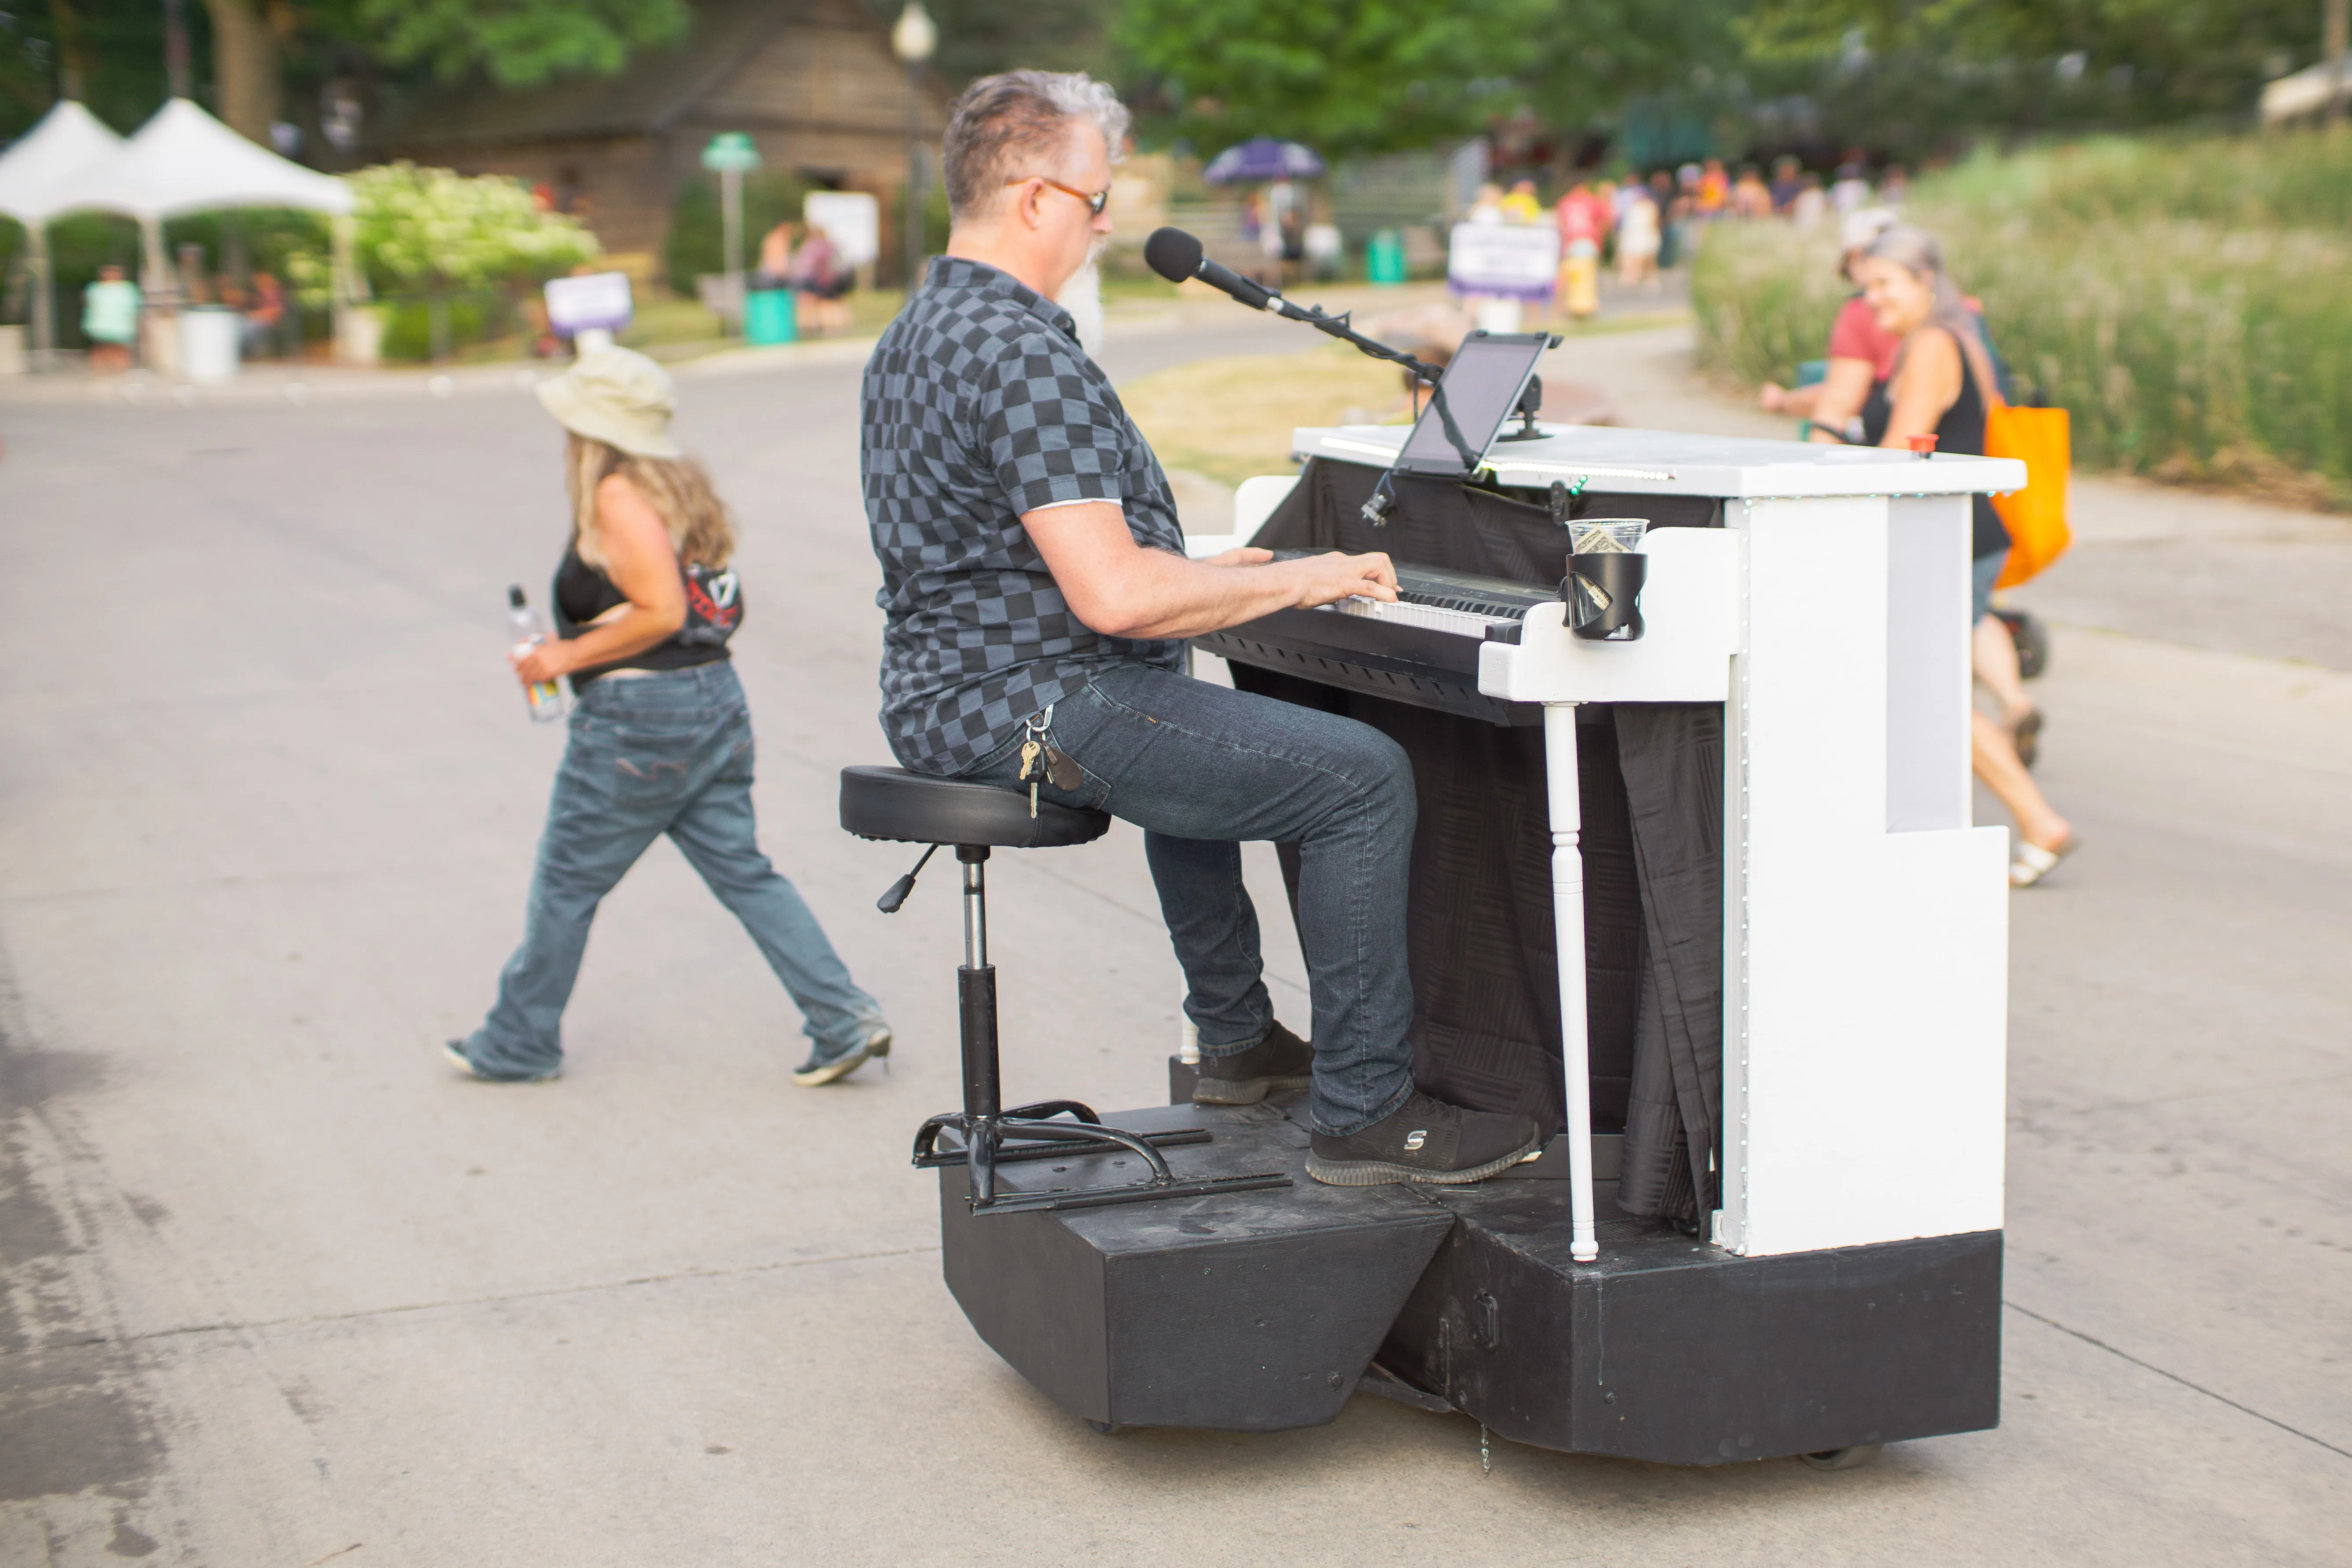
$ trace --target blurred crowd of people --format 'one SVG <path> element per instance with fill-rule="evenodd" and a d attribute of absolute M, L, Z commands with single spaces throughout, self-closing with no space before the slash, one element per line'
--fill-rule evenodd
<path fill-rule="evenodd" d="M 142 325 L 151 308 L 222 308 L 237 313 L 239 346 L 243 357 L 298 356 L 301 350 L 300 325 L 288 291 L 274 273 L 256 268 L 244 278 L 226 272 L 213 277 L 205 270 L 202 247 L 183 246 L 173 282 L 174 299 L 151 300 L 121 265 L 107 264 L 83 290 L 82 332 L 89 345 L 89 364 L 95 374 L 121 374 L 131 368 L 139 348 Z"/>
<path fill-rule="evenodd" d="M 1597 313 L 1599 273 L 1612 265 L 1622 288 L 1658 290 L 1662 270 L 1676 267 L 1691 254 L 1700 226 L 1718 221 L 1785 221 L 1805 229 L 1871 206 L 1899 208 L 1907 191 L 1907 174 L 1900 164 L 1887 164 L 1874 184 L 1864 153 L 1848 153 L 1827 180 L 1790 154 L 1774 160 L 1769 182 L 1759 163 L 1744 163 L 1733 174 L 1720 158 L 1605 178 L 1579 174 L 1548 208 L 1533 178 L 1484 185 L 1466 216 L 1470 223 L 1556 225 L 1560 239 L 1560 275 L 1555 298 L 1560 310 L 1572 320 Z"/>
<path fill-rule="evenodd" d="M 786 220 L 777 224 L 762 237 L 758 268 L 747 282 L 751 290 L 785 289 L 796 293 L 798 316 L 803 331 L 814 334 L 847 331 L 852 323 L 848 297 L 855 280 L 855 270 L 844 262 L 837 242 L 822 228 L 813 224 Z"/>

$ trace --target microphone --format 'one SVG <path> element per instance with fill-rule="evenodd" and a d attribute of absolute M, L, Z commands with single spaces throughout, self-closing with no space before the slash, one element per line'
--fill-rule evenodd
<path fill-rule="evenodd" d="M 1288 301 L 1276 292 L 1205 258 L 1201 239 L 1186 231 L 1164 226 L 1150 234 L 1144 247 L 1145 260 L 1154 272 L 1173 283 L 1196 279 L 1224 292 L 1244 305 L 1302 323 L 1348 342 L 1372 358 L 1398 364 L 1433 387 L 1443 373 L 1409 354 L 1355 332 L 1349 324 L 1349 311 L 1329 316 L 1318 306 L 1308 310 Z"/>
<path fill-rule="evenodd" d="M 1147 239 L 1143 251 L 1149 267 L 1172 283 L 1196 278 L 1249 307 L 1286 315 L 1293 314 L 1297 307 L 1288 307 L 1279 294 L 1204 257 L 1202 242 L 1188 232 L 1165 226 L 1154 231 Z"/>

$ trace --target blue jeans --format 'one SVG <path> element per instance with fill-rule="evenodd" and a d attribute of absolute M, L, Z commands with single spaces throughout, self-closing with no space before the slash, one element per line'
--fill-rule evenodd
<path fill-rule="evenodd" d="M 2005 549 L 1990 554 L 1974 558 L 1971 564 L 1971 627 L 1990 613 L 1990 601 L 1998 579 L 2005 566 L 2010 552 Z"/>
<path fill-rule="evenodd" d="M 1257 917 L 1243 881 L 1239 841 L 1296 842 L 1300 858 L 1297 922 L 1312 989 L 1314 1067 L 1308 1109 L 1315 1131 L 1344 1137 L 1394 1112 L 1411 1093 L 1412 993 L 1407 965 L 1406 919 L 1416 800 L 1409 760 L 1394 741 L 1362 723 L 1139 664 L 1112 666 L 1052 710 L 1049 738 L 1086 775 L 1072 791 L 1044 785 L 1041 796 L 1065 805 L 1102 809 L 1145 829 L 1147 858 L 1189 991 L 1185 1005 L 1206 1058 L 1235 1054 L 1264 1039 L 1274 1016 L 1262 976 Z M 1017 775 L 1024 731 L 964 777 L 1025 789 Z"/>
<path fill-rule="evenodd" d="M 802 1012 L 817 1057 L 829 1058 L 859 1043 L 882 1021 L 877 1003 L 856 985 L 801 896 L 757 848 L 752 799 L 754 742 L 743 694 L 730 664 L 721 662 L 594 683 L 580 693 L 570 721 L 570 742 L 556 779 L 530 897 L 525 938 L 501 974 L 497 1004 L 462 1048 L 476 1067 L 499 1077 L 542 1075 L 561 1063 L 560 1019 L 572 989 L 597 906 L 658 836 L 667 833 L 723 904 L 738 916 Z"/>

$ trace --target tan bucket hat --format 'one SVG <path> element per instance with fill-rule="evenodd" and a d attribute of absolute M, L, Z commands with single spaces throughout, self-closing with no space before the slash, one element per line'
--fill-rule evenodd
<path fill-rule="evenodd" d="M 669 437 L 667 427 L 674 410 L 674 384 L 668 374 L 644 354 L 619 347 L 601 347 L 581 356 L 565 374 L 539 384 L 534 390 L 543 405 L 568 431 L 603 442 L 633 456 L 672 459 L 682 456 L 681 448 Z"/>

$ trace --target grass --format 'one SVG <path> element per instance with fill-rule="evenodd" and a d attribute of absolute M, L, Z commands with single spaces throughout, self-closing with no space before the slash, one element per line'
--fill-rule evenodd
<path fill-rule="evenodd" d="M 638 350 L 716 340 L 722 336 L 722 324 L 719 316 L 694 299 L 649 299 L 636 304 L 631 326 L 617 337 L 622 344 Z"/>
<path fill-rule="evenodd" d="M 1991 334 L 2021 380 L 2071 413 L 2077 463 L 2164 479 L 2250 489 L 2306 504 L 2352 506 L 2352 133 L 2183 141 L 2113 142 L 2004 157 L 1982 156 L 1917 187 L 1906 216 L 1942 238 L 1956 282 L 1982 300 Z M 1765 225 L 1719 226 L 1706 237 L 1693 281 L 1703 364 L 1745 383 L 1786 378 L 1798 362 L 1821 356 L 1829 323 L 1846 290 L 1834 273 L 1833 238 Z"/>
<path fill-rule="evenodd" d="M 1295 426 L 1341 424 L 1352 414 L 1381 418 L 1403 415 L 1402 374 L 1342 345 L 1333 344 L 1290 353 L 1234 356 L 1198 361 L 1157 373 L 1121 389 L 1122 401 L 1166 468 L 1194 470 L 1229 485 L 1255 475 L 1290 471 L 1290 437 Z"/>

